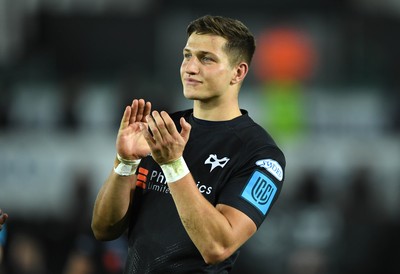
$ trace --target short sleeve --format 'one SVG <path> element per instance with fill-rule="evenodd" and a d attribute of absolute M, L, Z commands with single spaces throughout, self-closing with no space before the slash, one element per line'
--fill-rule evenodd
<path fill-rule="evenodd" d="M 257 152 L 249 159 L 241 165 L 238 168 L 231 178 L 222 188 L 217 199 L 217 203 L 231 206 L 241 211 L 253 220 L 257 227 L 261 225 L 280 195 L 284 179 L 284 174 L 286 162 L 283 153 L 278 149 L 274 147 L 268 147 Z"/>

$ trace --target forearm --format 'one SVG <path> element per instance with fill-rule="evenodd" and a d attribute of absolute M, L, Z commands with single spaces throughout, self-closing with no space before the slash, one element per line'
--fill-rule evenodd
<path fill-rule="evenodd" d="M 169 188 L 175 203 L 183 225 L 191 239 L 203 257 L 206 263 L 213 264 L 221 261 L 227 258 L 239 247 L 241 243 L 235 236 L 234 230 L 226 217 L 221 212 L 205 199 L 203 195 L 198 190 L 192 176 L 189 174 L 177 182 L 169 183 Z"/>
<path fill-rule="evenodd" d="M 111 240 L 117 238 L 126 230 L 128 222 L 128 214 L 130 203 L 136 180 L 136 175 L 128 176 L 121 176 L 117 174 L 113 170 L 99 192 L 95 202 L 92 220 L 92 229 L 96 238 L 100 240 Z"/>

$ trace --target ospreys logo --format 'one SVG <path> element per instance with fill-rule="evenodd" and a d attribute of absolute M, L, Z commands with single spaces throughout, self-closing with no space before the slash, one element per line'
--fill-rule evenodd
<path fill-rule="evenodd" d="M 204 164 L 209 164 L 211 165 L 210 172 L 218 166 L 222 168 L 227 164 L 230 159 L 226 157 L 219 159 L 218 159 L 216 154 L 210 154 L 208 158 L 205 160 Z"/>

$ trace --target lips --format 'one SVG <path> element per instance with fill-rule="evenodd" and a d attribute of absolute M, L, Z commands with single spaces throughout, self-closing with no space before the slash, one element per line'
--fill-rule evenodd
<path fill-rule="evenodd" d="M 194 85 L 201 84 L 202 82 L 198 80 L 191 78 L 185 78 L 184 80 L 185 84 L 190 85 Z"/>

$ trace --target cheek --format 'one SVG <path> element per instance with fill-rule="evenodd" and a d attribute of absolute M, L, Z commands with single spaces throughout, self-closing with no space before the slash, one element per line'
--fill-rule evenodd
<path fill-rule="evenodd" d="M 214 84 L 221 85 L 225 85 L 229 84 L 230 80 L 230 76 L 227 72 L 226 70 L 218 70 L 214 71 L 209 74 L 210 78 Z"/>

